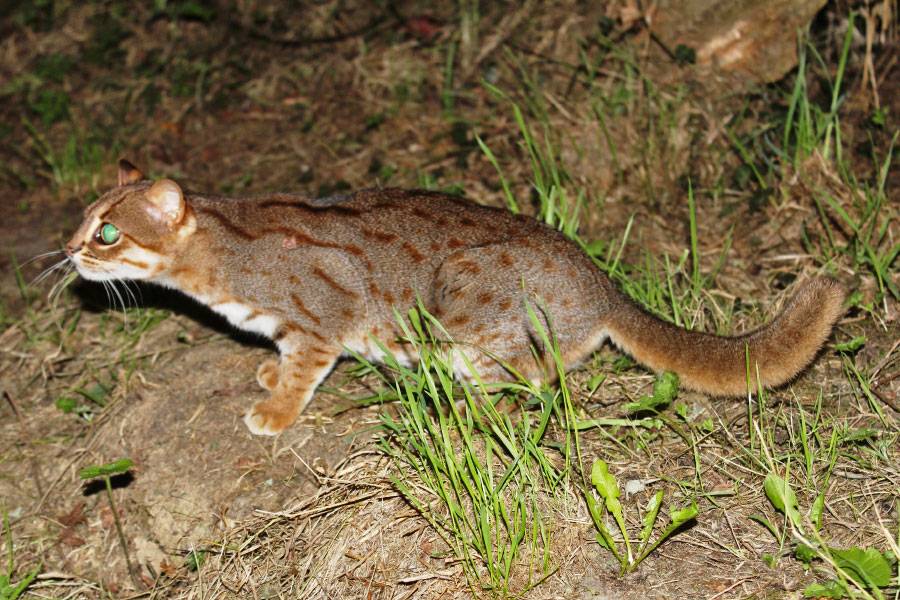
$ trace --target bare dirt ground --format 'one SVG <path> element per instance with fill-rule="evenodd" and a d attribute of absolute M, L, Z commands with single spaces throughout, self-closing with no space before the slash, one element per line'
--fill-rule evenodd
<path fill-rule="evenodd" d="M 639 26 L 623 26 L 630 2 L 589 9 L 575 2 L 482 7 L 475 25 L 466 25 L 464 7 L 325 2 L 301 9 L 251 2 L 209 6 L 195 2 L 79 3 L 34 1 L 2 8 L 0 141 L 0 300 L 0 508 L 9 515 L 17 580 L 37 568 L 26 598 L 464 598 L 475 594 L 447 545 L 391 483 L 397 468 L 376 448 L 382 407 L 352 404 L 380 388 L 375 377 L 357 377 L 349 360 L 332 373 L 298 424 L 276 439 L 250 436 L 240 417 L 264 393 L 255 382 L 256 365 L 275 351 L 263 342 L 235 333 L 201 307 L 162 291 L 142 288 L 142 311 L 115 311 L 101 289 L 80 282 L 50 301 L 49 286 L 22 287 L 60 258 L 54 255 L 17 267 L 42 252 L 58 249 L 78 224 L 82 208 L 115 182 L 115 159 L 124 155 L 154 176 L 170 176 L 189 188 L 237 195 L 290 189 L 316 196 L 337 190 L 382 185 L 458 190 L 484 204 L 504 204 L 499 177 L 474 140 L 477 133 L 500 159 L 507 179 L 526 210 L 533 213 L 530 164 L 509 102 L 495 97 L 483 81 L 496 86 L 556 135 L 569 187 L 589 190 L 579 232 L 584 240 L 614 243 L 634 219 L 623 258 L 638 269 L 650 256 L 676 264 L 689 246 L 688 177 L 697 200 L 699 250 L 704 274 L 718 271 L 703 306 L 683 319 L 695 328 L 726 333 L 757 326 L 776 311 L 795 279 L 829 270 L 863 295 L 839 325 L 834 342 L 865 334 L 867 344 L 849 360 L 829 347 L 796 383 L 769 396 L 769 409 L 789 421 L 798 405 L 829 414 L 823 445 L 833 431 L 870 432 L 838 451 L 828 489 L 826 531 L 833 545 L 887 547 L 885 531 L 897 539 L 899 481 L 897 444 L 898 350 L 897 302 L 879 291 L 874 277 L 843 254 L 825 262 L 815 250 L 825 235 L 813 197 L 823 189 L 850 208 L 855 194 L 826 160 L 813 157 L 759 186 L 729 136 L 733 131 L 765 147 L 763 131 L 785 108 L 785 85 L 734 88 L 673 64 Z M 620 578 L 613 558 L 601 548 L 578 488 L 545 500 L 552 518 L 550 572 L 539 586 L 526 567 L 513 578 L 511 594 L 534 598 L 673 598 L 795 597 L 817 577 L 750 516 L 780 519 L 762 491 L 763 472 L 742 460 L 749 433 L 746 400 L 717 400 L 683 392 L 678 400 L 715 427 L 689 442 L 670 431 L 586 430 L 583 455 L 605 458 L 621 481 L 638 480 L 681 501 L 696 497 L 702 511 L 696 523 L 651 554 L 635 573 Z M 900 114 L 895 26 L 892 41 L 872 54 L 886 125 L 871 128 L 872 91 L 863 80 L 865 48 L 854 44 L 847 73 L 843 143 L 859 182 L 878 178 L 868 147 L 885 157 Z M 622 404 L 648 392 L 654 377 L 605 347 L 569 381 L 579 410 L 588 417 L 623 416 Z M 79 469 L 126 457 L 136 466 L 112 482 L 136 576 L 130 579 L 104 491 L 79 479 Z M 823 61 L 834 66 L 847 5 L 828 6 L 816 22 Z M 597 30 L 605 28 L 628 59 L 587 70 L 579 53 L 595 56 Z M 774 429 L 773 448 L 780 460 L 796 450 L 788 429 Z M 862 394 L 845 361 L 863 371 L 872 394 Z M 897 167 L 887 177 L 888 198 L 896 210 Z M 598 97 L 612 103 L 607 122 L 596 118 Z M 895 218 L 885 226 L 890 244 L 898 243 Z M 890 279 L 899 284 L 896 262 L 885 266 Z M 607 375 L 599 388 L 589 382 L 597 373 Z"/>

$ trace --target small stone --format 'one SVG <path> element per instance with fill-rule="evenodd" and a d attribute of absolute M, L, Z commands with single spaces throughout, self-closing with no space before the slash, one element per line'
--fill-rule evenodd
<path fill-rule="evenodd" d="M 624 489 L 626 496 L 630 496 L 641 492 L 647 489 L 642 480 L 636 479 L 632 480 L 628 480 L 625 484 Z"/>

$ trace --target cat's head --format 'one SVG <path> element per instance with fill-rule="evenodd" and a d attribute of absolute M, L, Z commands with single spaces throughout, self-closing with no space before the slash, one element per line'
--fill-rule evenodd
<path fill-rule="evenodd" d="M 164 274 L 179 243 L 184 237 L 186 207 L 182 190 L 174 181 L 164 179 L 153 182 L 145 179 L 142 173 L 128 161 L 120 160 L 119 165 L 119 186 L 105 194 L 85 210 L 83 222 L 66 245 L 65 252 L 84 278 L 96 281 L 118 279 L 148 279 Z"/>

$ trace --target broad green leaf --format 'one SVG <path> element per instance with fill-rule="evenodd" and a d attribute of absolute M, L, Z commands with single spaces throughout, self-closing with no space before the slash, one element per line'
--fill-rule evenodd
<path fill-rule="evenodd" d="M 662 504 L 664 492 L 661 490 L 652 496 L 647 505 L 643 520 L 643 527 L 640 539 L 641 544 L 645 544 L 649 539 L 655 522 Z"/>
<path fill-rule="evenodd" d="M 788 482 L 777 475 L 773 471 L 767 474 L 764 483 L 764 489 L 767 496 L 775 508 L 787 516 L 794 525 L 799 527 L 800 523 L 800 515 L 797 506 L 797 501 L 796 496 Z"/>
<path fill-rule="evenodd" d="M 816 551 L 810 546 L 801 543 L 797 545 L 794 551 L 794 554 L 797 559 L 808 566 L 817 556 Z"/>
<path fill-rule="evenodd" d="M 594 463 L 592 469 L 591 479 L 599 494 L 605 501 L 606 508 L 614 518 L 624 539 L 628 561 L 630 562 L 632 557 L 630 541 L 625 523 L 621 504 L 619 500 L 620 490 L 618 483 L 614 476 L 608 472 L 608 466 L 604 461 L 597 459 Z"/>
<path fill-rule="evenodd" d="M 603 461 L 599 459 L 593 463 L 591 479 L 599 494 L 605 501 L 607 510 L 619 521 L 622 517 L 622 510 L 620 501 L 618 499 L 620 495 L 620 489 L 617 480 L 613 475 L 609 473 L 607 464 Z"/>
<path fill-rule="evenodd" d="M 848 431 L 841 436 L 841 443 L 851 443 L 867 441 L 877 438 L 879 433 L 877 430 L 870 428 L 860 428 Z"/>
<path fill-rule="evenodd" d="M 823 584 L 815 583 L 811 584 L 804 589 L 803 594 L 805 598 L 827 598 L 836 600 L 845 597 L 846 593 L 846 589 L 842 583 L 834 579 Z"/>
<path fill-rule="evenodd" d="M 588 508 L 593 520 L 598 528 L 602 526 L 602 519 L 603 509 L 597 502 L 590 491 L 586 490 L 585 493 L 585 497 Z"/>
<path fill-rule="evenodd" d="M 597 502 L 589 490 L 585 490 L 585 498 L 593 521 L 598 532 L 596 538 L 599 544 L 612 552 L 618 562 L 623 563 L 623 559 L 617 550 L 611 535 L 602 518 L 603 513 L 603 509 Z"/>
<path fill-rule="evenodd" d="M 692 501 L 691 505 L 681 509 L 670 510 L 670 523 L 653 543 L 645 547 L 635 561 L 629 566 L 629 570 L 633 570 L 638 564 L 667 539 L 673 535 L 681 526 L 695 518 L 699 511 L 696 503 Z"/>
<path fill-rule="evenodd" d="M 632 414 L 646 412 L 658 412 L 669 404 L 665 402 L 658 402 L 651 396 L 642 396 L 638 401 L 626 403 L 624 407 L 626 413 Z"/>
<path fill-rule="evenodd" d="M 851 353 L 856 351 L 863 347 L 867 341 L 865 336 L 858 336 L 844 343 L 835 344 L 834 348 L 838 351 Z"/>
<path fill-rule="evenodd" d="M 603 534 L 599 533 L 594 537 L 598 544 L 602 547 L 608 550 L 613 550 L 613 546 L 607 541 Z"/>
<path fill-rule="evenodd" d="M 625 404 L 625 410 L 629 413 L 635 413 L 648 411 L 657 412 L 672 402 L 677 395 L 679 382 L 677 374 L 669 372 L 665 372 L 658 376 L 654 384 L 653 392 L 651 396 L 643 396 L 639 401 Z"/>
<path fill-rule="evenodd" d="M 61 396 L 56 399 L 55 404 L 58 409 L 65 413 L 69 413 L 73 412 L 76 408 L 77 404 L 77 400 L 71 397 Z"/>
<path fill-rule="evenodd" d="M 592 483 L 596 488 L 600 496 L 605 500 L 618 498 L 620 494 L 620 490 L 617 482 L 614 476 L 609 473 L 607 464 L 602 459 L 597 459 L 593 464 L 591 474 L 591 479 Z"/>
<path fill-rule="evenodd" d="M 818 494 L 810 508 L 809 515 L 810 519 L 813 523 L 817 531 L 821 529 L 825 502 L 825 494 L 823 493 Z"/>
<path fill-rule="evenodd" d="M 107 398 L 109 391 L 105 386 L 99 383 L 96 383 L 88 388 L 78 388 L 74 392 L 101 407 L 107 406 Z"/>
<path fill-rule="evenodd" d="M 679 378 L 675 373 L 669 372 L 663 372 L 657 379 L 654 385 L 653 392 L 654 400 L 670 402 L 677 396 L 679 385 Z"/>
<path fill-rule="evenodd" d="M 882 553 L 873 548 L 862 549 L 854 547 L 846 549 L 829 548 L 831 555 L 839 566 L 846 571 L 859 583 L 865 587 L 884 587 L 890 584 L 892 576 L 892 570 L 889 562 Z"/>
<path fill-rule="evenodd" d="M 692 520 L 696 517 L 699 511 L 698 507 L 696 503 L 693 503 L 685 508 L 670 511 L 671 527 L 675 529 Z"/>
<path fill-rule="evenodd" d="M 91 479 L 97 477 L 114 475 L 128 471 L 133 465 L 133 460 L 126 458 L 102 465 L 94 465 L 83 468 L 79 473 L 80 478 L 85 479 Z"/>

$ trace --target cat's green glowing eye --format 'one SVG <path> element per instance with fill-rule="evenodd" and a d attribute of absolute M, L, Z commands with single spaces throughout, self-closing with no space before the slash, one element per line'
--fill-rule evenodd
<path fill-rule="evenodd" d="M 103 223 L 100 228 L 97 235 L 99 241 L 106 245 L 111 245 L 118 241 L 120 237 L 120 232 L 116 226 L 110 223 Z"/>

